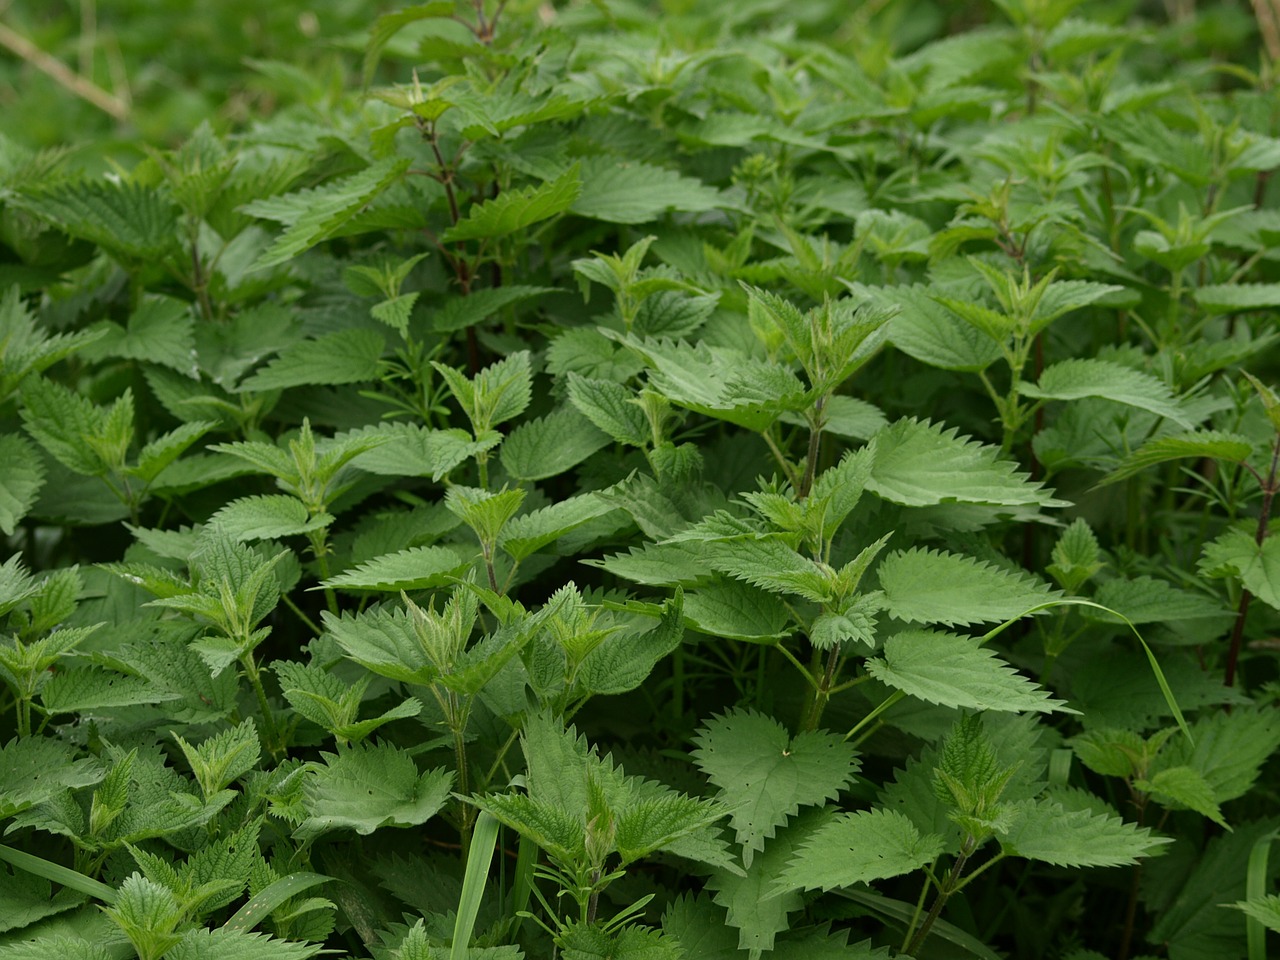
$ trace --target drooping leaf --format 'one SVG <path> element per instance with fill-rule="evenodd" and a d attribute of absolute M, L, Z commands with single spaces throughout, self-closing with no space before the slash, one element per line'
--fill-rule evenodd
<path fill-rule="evenodd" d="M 782 895 L 791 890 L 829 890 L 896 876 L 917 870 L 931 863 L 942 852 L 942 838 L 933 834 L 921 836 L 910 820 L 897 812 L 876 809 L 854 813 L 845 813 L 813 833 L 777 878 L 773 887 L 773 896 Z"/>
<path fill-rule="evenodd" d="M 1068 401 L 1088 397 L 1097 397 L 1145 410 L 1174 421 L 1186 429 L 1193 429 L 1194 423 L 1179 406 L 1168 386 L 1154 377 L 1114 362 L 1093 358 L 1072 358 L 1047 367 L 1036 384 L 1022 383 L 1019 390 L 1023 395 L 1037 398 Z"/>
<path fill-rule="evenodd" d="M 1113 816 L 1094 814 L 1086 810 L 1068 811 L 1055 801 L 1020 801 L 1012 806 L 1010 823 L 998 832 L 1002 849 L 1012 855 L 1061 866 L 1082 867 L 1118 866 L 1135 863 L 1140 859 L 1157 854 L 1171 839 L 1153 836 L 1150 828 L 1141 828 Z"/>
<path fill-rule="evenodd" d="M 1042 484 L 1031 480 L 1014 462 L 1000 459 L 999 449 L 959 436 L 955 428 L 908 418 L 895 422 L 876 435 L 876 455 L 868 488 L 884 499 L 907 506 L 923 506 L 951 501 L 1016 506 L 1060 507 L 1068 504 L 1054 498 Z"/>
<path fill-rule="evenodd" d="M 1117 467 L 1101 483 L 1105 485 L 1119 482 L 1152 466 L 1178 459 L 1191 458 L 1212 458 L 1232 462 L 1245 462 L 1252 451 L 1252 444 L 1244 436 L 1216 431 L 1199 431 L 1195 432 L 1156 438 L 1149 441 L 1123 459 Z"/>
<path fill-rule="evenodd" d="M 819 805 L 833 799 L 850 784 L 857 769 L 853 750 L 836 735 L 820 731 L 803 732 L 793 738 L 778 721 L 750 710 L 737 708 L 706 722 L 695 738 L 694 760 L 712 782 L 734 801 L 730 821 L 742 850 L 743 863 L 749 870 L 754 856 L 801 807 Z"/>
<path fill-rule="evenodd" d="M 304 785 L 304 803 L 307 816 L 296 832 L 299 837 L 310 838 L 338 829 L 352 829 L 364 836 L 380 828 L 417 826 L 437 813 L 448 799 L 454 776 L 441 768 L 419 773 L 411 754 L 394 746 L 384 743 L 339 746 L 336 754 L 324 753 L 324 764 L 316 764 Z"/>
<path fill-rule="evenodd" d="M 1055 595 L 1046 584 L 1024 572 L 1007 570 L 967 557 L 918 547 L 892 553 L 884 558 L 877 569 L 888 612 L 897 619 L 915 623 L 940 623 L 950 626 L 1013 619 Z"/>
<path fill-rule="evenodd" d="M 219 526 L 232 538 L 241 541 L 268 539 L 279 539 L 321 529 L 334 521 L 330 514 L 321 513 L 309 518 L 307 508 L 297 498 L 285 495 L 261 495 L 240 498 L 232 501 L 215 513 L 208 522 Z"/>
<path fill-rule="evenodd" d="M 1063 708 L 1063 701 L 1051 699 L 1049 693 L 1018 673 L 991 650 L 980 645 L 979 639 L 933 631 L 912 630 L 896 634 L 886 640 L 882 656 L 867 661 L 868 672 L 883 683 L 918 699 L 951 707 L 1015 712 L 1024 711 L 1052 712 Z"/>
<path fill-rule="evenodd" d="M 264 367 L 242 381 L 238 390 L 259 392 L 305 385 L 342 384 L 376 379 L 379 371 L 378 362 L 386 345 L 383 336 L 376 331 L 363 329 L 348 329 L 326 334 L 316 338 L 301 341 L 283 350 Z"/>

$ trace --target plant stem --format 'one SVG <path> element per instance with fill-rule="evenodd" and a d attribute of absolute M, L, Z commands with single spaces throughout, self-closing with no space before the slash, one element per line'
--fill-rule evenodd
<path fill-rule="evenodd" d="M 279 730 L 273 711 L 266 696 L 257 665 L 251 649 L 240 658 L 240 663 L 257 699 L 265 728 L 268 749 L 274 757 L 283 751 L 284 745 L 281 741 Z"/>
<path fill-rule="evenodd" d="M 961 875 L 967 859 L 976 850 L 976 843 L 972 837 L 966 837 L 952 867 L 944 881 L 939 887 L 938 893 L 927 915 L 905 951 L 914 956 L 927 936 L 950 895 L 958 889 Z"/>
<path fill-rule="evenodd" d="M 814 479 L 820 448 L 821 436 L 824 424 L 823 412 L 827 399 L 826 395 L 816 399 L 810 421 L 810 434 L 804 474 L 796 496 L 796 500 L 802 500 L 807 497 Z"/>
<path fill-rule="evenodd" d="M 821 678 L 812 696 L 808 713 L 801 727 L 801 732 L 816 730 L 831 695 L 831 689 L 841 661 L 839 644 L 834 644 L 828 652 L 825 669 Z"/>
<path fill-rule="evenodd" d="M 1270 467 L 1266 478 L 1262 485 L 1263 497 L 1254 541 L 1260 548 L 1268 534 L 1269 516 L 1277 487 L 1277 471 L 1280 466 L 1280 432 L 1274 441 Z M 1234 685 L 1245 622 L 1252 595 L 1248 589 L 1243 587 L 1231 636 L 1224 676 L 1224 685 L 1230 688 Z"/>

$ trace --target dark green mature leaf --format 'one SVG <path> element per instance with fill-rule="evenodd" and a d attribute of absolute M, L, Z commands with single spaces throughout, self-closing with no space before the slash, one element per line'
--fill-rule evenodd
<path fill-rule="evenodd" d="M 639 447 L 647 446 L 652 440 L 650 427 L 643 411 L 638 404 L 631 402 L 634 394 L 624 386 L 609 381 L 590 379 L 570 371 L 568 375 L 568 395 L 571 403 L 598 428 L 617 442 Z"/>
<path fill-rule="evenodd" d="M 725 580 L 701 586 L 685 596 L 685 615 L 690 629 L 714 636 L 760 643 L 771 643 L 791 632 L 788 628 L 790 617 L 785 607 L 779 604 L 776 597 L 761 589 L 742 582 Z M 601 567 L 627 579 L 645 575 L 645 571 L 626 564 L 624 557 L 600 563 Z M 706 569 L 693 554 L 692 565 L 688 572 L 690 583 L 706 577 Z M 682 575 L 667 568 L 659 553 L 657 561 L 665 567 L 659 575 L 665 583 L 669 577 Z M 650 547 L 650 552 L 677 549 L 680 544 Z"/>
<path fill-rule="evenodd" d="M 7 536 L 11 536 L 19 523 L 31 509 L 44 482 L 45 472 L 43 465 L 33 446 L 24 438 L 16 434 L 0 435 L 0 530 Z"/>
<path fill-rule="evenodd" d="M 1280 283 L 1240 283 L 1236 284 L 1215 284 L 1198 287 L 1193 294 L 1198 305 L 1208 310 L 1218 313 L 1234 313 L 1273 309 L 1280 306 Z"/>
<path fill-rule="evenodd" d="M 1244 796 L 1256 782 L 1263 764 L 1280 746 L 1280 719 L 1274 710 L 1237 708 L 1229 712 L 1213 712 L 1202 717 L 1191 725 L 1194 745 L 1183 738 L 1174 738 L 1158 756 L 1153 768 L 1154 774 L 1180 766 L 1187 766 L 1201 775 L 1219 804 Z"/>
<path fill-rule="evenodd" d="M 1232 462 L 1246 462 L 1252 451 L 1252 445 L 1249 440 L 1241 435 L 1216 431 L 1198 431 L 1189 433 L 1157 438 L 1149 441 L 1121 461 L 1119 465 L 1102 481 L 1102 485 L 1118 482 L 1157 464 L 1185 458 L 1212 458 Z"/>
<path fill-rule="evenodd" d="M 23 928 L 44 918 L 72 909 L 83 902 L 83 897 L 72 890 L 62 890 L 55 898 L 49 880 L 6 866 L 0 866 L 0 934 Z"/>
<path fill-rule="evenodd" d="M 165 953 L 166 960 L 304 960 L 320 952 L 324 945 L 279 939 L 260 934 L 221 928 L 217 929 L 197 929 L 186 932 L 178 942 Z"/>
<path fill-rule="evenodd" d="M 883 683 L 919 699 L 951 707 L 1015 712 L 1026 711 L 1051 712 L 1062 708 L 1065 702 L 1049 698 L 1049 693 L 1018 673 L 991 650 L 981 646 L 978 639 L 940 632 L 913 630 L 892 635 L 885 643 L 883 656 L 867 661 L 868 672 Z"/>
<path fill-rule="evenodd" d="M 335 440 L 362 437 L 380 440 L 376 447 L 359 455 L 352 463 L 361 469 L 378 475 L 401 477 L 428 477 L 438 481 L 469 459 L 498 445 L 504 438 L 494 430 L 476 440 L 466 431 L 459 429 L 433 430 L 414 424 L 397 422 L 379 424 L 336 435 Z"/>
<path fill-rule="evenodd" d="M 722 202 L 720 192 L 696 180 L 667 169 L 636 161 L 623 161 L 604 156 L 586 158 L 581 164 L 582 189 L 570 208 L 573 213 L 613 223 L 634 224 L 656 219 L 669 210 L 681 212 L 700 212 L 714 209 Z"/>
<path fill-rule="evenodd" d="M 322 616 L 327 636 L 341 647 L 348 657 L 376 674 L 407 683 L 427 685 L 439 677 L 439 672 L 431 663 L 416 633 L 413 620 L 406 610 L 375 607 L 353 615 L 346 613 L 339 617 L 324 610 Z"/>
<path fill-rule="evenodd" d="M 522 560 L 585 523 L 612 511 L 614 507 L 592 493 L 586 493 L 513 518 L 504 524 L 498 541 L 503 550 L 517 560 Z"/>
<path fill-rule="evenodd" d="M 130 316 L 126 328 L 110 322 L 106 324 L 99 339 L 89 346 L 86 355 L 96 359 L 104 357 L 121 357 L 163 365 L 193 380 L 199 377 L 196 355 L 195 326 L 191 305 L 179 299 L 163 296 L 150 296 L 144 300 L 137 310 Z"/>
<path fill-rule="evenodd" d="M 636 689 L 647 679 L 659 662 L 679 646 L 684 638 L 684 595 L 678 587 L 675 596 L 663 605 L 659 625 L 645 632 L 626 632 L 614 634 L 606 638 L 588 654 L 580 670 L 580 681 L 585 688 L 596 694 L 615 695 Z"/>
<path fill-rule="evenodd" d="M 487 240 L 509 235 L 568 210 L 579 198 L 584 188 L 578 164 L 576 164 L 560 176 L 540 185 L 519 190 L 507 190 L 494 198 L 473 206 L 468 214 L 443 233 L 441 240 L 446 243 L 468 240 Z"/>
<path fill-rule="evenodd" d="M 432 317 L 432 328 L 441 333 L 459 330 L 480 324 L 508 307 L 556 291 L 551 287 L 520 285 L 510 285 L 500 287 L 475 290 L 465 296 L 457 296 L 448 300 Z"/>
<path fill-rule="evenodd" d="M 1245 587 L 1256 597 L 1275 609 L 1280 609 L 1280 538 L 1273 534 L 1258 544 L 1252 534 L 1238 526 L 1227 531 L 1206 546 L 1200 564 L 1201 571 L 1212 577 L 1237 576 Z"/>
<path fill-rule="evenodd" d="M 70 235 L 87 240 L 100 246 L 116 257 L 134 261 L 158 261 L 177 247 L 177 208 L 165 191 L 133 182 L 102 179 L 63 181 L 33 191 L 12 195 L 14 203 L 55 224 Z"/>
<path fill-rule="evenodd" d="M 284 263 L 335 234 L 373 199 L 401 178 L 411 163 L 406 158 L 389 158 L 377 162 L 350 177 L 308 190 L 249 203 L 242 210 L 249 215 L 284 223 L 286 228 L 279 238 L 257 258 L 252 269 L 262 269 Z"/>
<path fill-rule="evenodd" d="M 712 782 L 734 803 L 730 821 L 742 850 L 743 865 L 750 869 L 755 852 L 765 848 L 768 839 L 804 806 L 819 805 L 836 798 L 850 784 L 857 769 L 854 750 L 837 735 L 819 731 L 803 732 L 793 738 L 778 721 L 750 710 L 737 708 L 706 722 L 695 738 L 694 760 Z"/>
<path fill-rule="evenodd" d="M 120 960 L 102 945 L 86 939 L 61 935 L 41 937 L 31 941 L 0 944 L 0 960 Z"/>
<path fill-rule="evenodd" d="M 1068 504 L 1054 498 L 1042 484 L 1031 480 L 1014 462 L 1001 459 L 998 448 L 958 436 L 957 429 L 909 418 L 895 422 L 876 435 L 876 458 L 867 487 L 883 499 L 908 506 L 921 506 L 952 501 L 1013 506 L 1061 507 Z"/>
<path fill-rule="evenodd" d="M 353 829 L 361 835 L 369 835 L 379 828 L 416 826 L 435 815 L 447 801 L 454 776 L 442 768 L 419 773 L 410 753 L 389 744 L 339 746 L 336 754 L 323 754 L 325 762 L 314 766 L 304 785 L 304 800 L 307 816 L 296 832 L 300 838 L 312 838 L 336 829 Z"/>
<path fill-rule="evenodd" d="M 921 836 L 910 820 L 896 812 L 876 809 L 841 815 L 815 832 L 803 845 L 774 883 L 773 896 L 781 895 L 790 890 L 828 890 L 900 875 L 917 870 L 931 863 L 942 851 L 942 839 L 934 834 Z"/>
<path fill-rule="evenodd" d="M 374 330 L 348 329 L 301 341 L 283 350 L 264 367 L 242 381 L 238 390 L 258 392 L 314 384 L 342 384 L 373 380 L 379 374 L 379 361 L 386 344 L 381 334 Z"/>
<path fill-rule="evenodd" d="M 511 431 L 503 442 L 500 454 L 503 465 L 513 477 L 526 480 L 546 479 L 563 473 L 582 462 L 610 442 L 610 436 L 593 424 L 592 420 L 572 408 L 561 408 L 544 417 L 524 422 Z"/>
<path fill-rule="evenodd" d="M 76 759 L 76 753 L 68 744 L 46 737 L 29 737 L 21 740 L 14 739 L 0 748 L 0 818 L 6 818 L 48 800 L 63 790 L 88 786 L 100 781 L 107 771 L 93 759 Z"/>
<path fill-rule="evenodd" d="M 888 612 L 898 619 L 915 623 L 942 623 L 950 626 L 1012 619 L 1053 597 L 1055 593 L 1047 585 L 1025 572 L 1004 569 L 967 557 L 920 548 L 897 551 L 885 557 L 877 569 Z"/>

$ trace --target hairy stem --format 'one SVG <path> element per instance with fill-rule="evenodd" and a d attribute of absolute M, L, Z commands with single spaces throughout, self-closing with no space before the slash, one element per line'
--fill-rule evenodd
<path fill-rule="evenodd" d="M 1267 536 L 1269 524 L 1269 517 L 1277 487 L 1277 472 L 1280 467 L 1280 434 L 1277 434 L 1273 447 L 1271 462 L 1267 476 L 1262 484 L 1263 496 L 1260 512 L 1255 534 L 1255 541 L 1260 547 Z M 1231 636 L 1224 676 L 1224 684 L 1228 687 L 1234 686 L 1240 650 L 1242 645 L 1244 627 L 1252 595 L 1247 588 L 1243 587 Z"/>
<path fill-rule="evenodd" d="M 910 941 L 905 953 L 914 955 L 927 936 L 950 896 L 959 886 L 962 873 L 967 860 L 976 848 L 976 843 L 972 837 L 966 837 L 947 876 L 941 885 L 928 913 Z"/>

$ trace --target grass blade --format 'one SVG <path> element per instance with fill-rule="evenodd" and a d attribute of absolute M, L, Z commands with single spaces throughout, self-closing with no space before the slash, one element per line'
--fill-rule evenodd
<path fill-rule="evenodd" d="M 108 904 L 114 904 L 116 900 L 116 889 L 69 868 L 4 845 L 0 845 L 0 859 L 8 862 L 19 869 L 75 890 Z"/>
<path fill-rule="evenodd" d="M 469 945 L 488 878 L 490 864 L 495 850 L 499 827 L 499 822 L 487 812 L 481 811 L 474 827 L 456 918 L 450 960 L 465 960 L 469 953 Z"/>
<path fill-rule="evenodd" d="M 223 925 L 225 929 L 241 932 L 249 932 L 275 909 L 287 900 L 305 890 L 334 879 L 328 876 L 306 872 L 297 872 L 286 876 L 269 885 L 248 901 Z"/>

